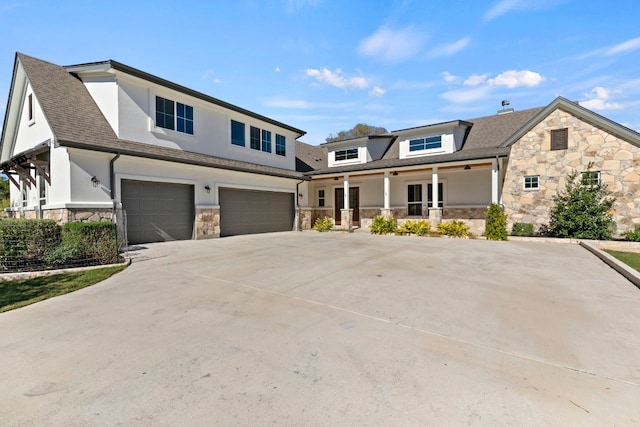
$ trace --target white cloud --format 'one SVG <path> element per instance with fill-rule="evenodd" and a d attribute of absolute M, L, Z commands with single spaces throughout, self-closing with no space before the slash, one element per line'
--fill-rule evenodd
<path fill-rule="evenodd" d="M 280 72 L 281 71 L 280 67 L 276 67 L 275 70 L 275 72 Z"/>
<path fill-rule="evenodd" d="M 429 51 L 429 57 L 446 57 L 454 55 L 468 46 L 471 40 L 470 38 L 464 38 L 452 43 L 436 47 Z"/>
<path fill-rule="evenodd" d="M 491 88 L 487 86 L 480 86 L 470 89 L 459 89 L 446 92 L 441 95 L 442 98 L 450 102 L 455 103 L 466 103 L 476 101 L 480 99 L 485 98 L 490 92 Z"/>
<path fill-rule="evenodd" d="M 326 68 L 321 69 L 306 69 L 305 71 L 308 76 L 315 78 L 318 82 L 332 86 L 345 89 L 353 88 L 356 89 L 366 89 L 370 85 L 364 77 L 346 77 L 341 69 L 336 69 L 334 72 Z"/>
<path fill-rule="evenodd" d="M 511 12 L 523 10 L 538 10 L 552 7 L 560 3 L 564 2 L 564 0 L 500 0 L 490 9 L 484 14 L 484 20 L 489 21 Z"/>
<path fill-rule="evenodd" d="M 460 78 L 460 77 L 453 75 L 447 71 L 446 71 L 442 73 L 441 74 L 446 83 L 455 83 L 459 82 Z"/>
<path fill-rule="evenodd" d="M 491 86 L 506 86 L 507 88 L 526 87 L 534 87 L 540 85 L 545 80 L 543 76 L 536 72 L 528 70 L 523 70 L 519 71 L 515 70 L 509 70 L 500 74 L 493 79 L 490 79 L 486 82 Z"/>
<path fill-rule="evenodd" d="M 379 87 L 380 86 L 375 86 L 369 93 L 370 96 L 378 97 L 382 97 L 385 93 L 385 90 Z"/>
<path fill-rule="evenodd" d="M 375 57 L 379 58 L 386 62 L 395 63 L 401 62 L 408 59 L 416 54 L 421 50 L 423 43 L 423 35 L 412 27 L 408 27 L 398 30 L 394 30 L 388 27 L 381 27 L 373 34 L 362 41 L 358 47 L 358 51 L 361 55 Z"/>
<path fill-rule="evenodd" d="M 640 48 L 640 37 L 638 37 L 618 44 L 614 46 L 609 48 L 605 51 L 605 55 L 613 55 L 617 54 L 626 53 Z"/>
<path fill-rule="evenodd" d="M 205 80 L 210 80 L 217 84 L 221 83 L 221 81 L 219 78 L 215 77 L 215 71 L 211 69 L 207 70 L 202 73 L 202 78 Z"/>
<path fill-rule="evenodd" d="M 612 90 L 599 86 L 597 86 L 584 96 L 590 99 L 586 101 L 581 101 L 580 104 L 586 108 L 594 110 L 613 110 L 622 109 L 624 105 L 611 101 L 612 96 L 620 93 L 620 91 Z"/>
<path fill-rule="evenodd" d="M 490 74 L 483 74 L 479 75 L 472 75 L 467 78 L 463 83 L 464 86 L 477 86 L 481 84 L 485 83 L 489 75 Z"/>

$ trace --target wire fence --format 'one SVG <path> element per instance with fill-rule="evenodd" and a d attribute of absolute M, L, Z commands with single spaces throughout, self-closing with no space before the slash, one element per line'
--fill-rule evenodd
<path fill-rule="evenodd" d="M 112 264 L 120 262 L 124 259 L 120 253 L 122 243 L 117 232 L 116 225 L 110 222 L 104 222 L 68 223 L 61 226 L 50 220 L 0 219 L 0 273 L 19 272 L 27 272 L 57 269 Z"/>

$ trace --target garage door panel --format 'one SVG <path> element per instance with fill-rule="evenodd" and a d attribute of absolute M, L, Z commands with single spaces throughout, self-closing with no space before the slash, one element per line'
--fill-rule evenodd
<path fill-rule="evenodd" d="M 294 212 L 294 194 L 287 193 L 243 190 L 220 188 L 220 208 L 221 236 L 282 231 L 289 231 L 293 230 Z"/>
<path fill-rule="evenodd" d="M 122 180 L 122 203 L 127 215 L 127 230 L 129 244 L 156 242 L 170 240 L 183 240 L 192 238 L 194 218 L 194 191 L 192 185 L 128 180 Z"/>

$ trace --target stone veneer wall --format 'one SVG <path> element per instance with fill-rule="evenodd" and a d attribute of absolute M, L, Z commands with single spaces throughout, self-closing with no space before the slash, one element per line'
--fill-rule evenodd
<path fill-rule="evenodd" d="M 69 222 L 85 222 L 108 221 L 112 220 L 112 209 L 64 209 L 43 209 L 42 211 L 41 218 L 54 220 L 60 224 L 63 224 Z M 36 209 L 26 209 L 24 210 L 17 210 L 9 212 L 9 216 L 14 218 L 37 219 L 40 217 L 39 211 Z"/>
<path fill-rule="evenodd" d="M 538 228 L 543 224 L 548 224 L 550 210 L 554 205 L 553 196 L 564 190 L 567 176 L 574 170 L 581 172 L 586 170 L 588 163 L 593 162 L 592 171 L 600 171 L 601 181 L 606 184 L 616 199 L 614 218 L 617 224 L 617 233 L 632 229 L 640 223 L 640 148 L 627 142 L 564 111 L 557 109 L 512 145 L 503 187 L 502 197 L 508 219 L 510 229 L 513 223 L 532 223 Z M 550 150 L 550 130 L 569 128 L 568 146 L 566 150 Z M 540 175 L 540 190 L 524 190 L 523 185 L 524 176 Z"/>
<path fill-rule="evenodd" d="M 196 208 L 195 229 L 196 229 L 195 234 L 197 240 L 220 237 L 220 208 Z"/>

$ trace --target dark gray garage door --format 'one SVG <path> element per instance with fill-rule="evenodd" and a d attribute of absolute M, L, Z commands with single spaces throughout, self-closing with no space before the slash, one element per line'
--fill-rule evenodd
<path fill-rule="evenodd" d="M 283 231 L 289 231 L 293 230 L 294 214 L 294 195 L 290 193 L 255 191 L 221 188 L 219 192 L 221 236 L 225 236 Z"/>
<path fill-rule="evenodd" d="M 192 185 L 130 180 L 122 180 L 122 203 L 127 217 L 127 236 L 129 244 L 146 243 L 173 240 L 183 240 L 192 238 L 194 221 L 194 189 Z"/>

